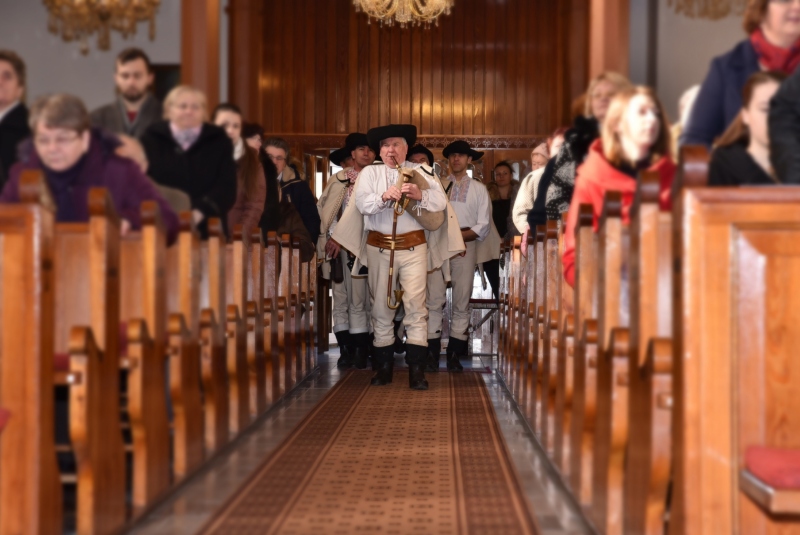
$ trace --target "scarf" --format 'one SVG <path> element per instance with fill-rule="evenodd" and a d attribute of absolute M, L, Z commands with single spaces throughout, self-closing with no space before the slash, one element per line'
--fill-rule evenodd
<path fill-rule="evenodd" d="M 60 222 L 74 222 L 81 221 L 81 215 L 72 193 L 74 184 L 79 180 L 87 159 L 87 154 L 85 154 L 70 168 L 63 171 L 55 171 L 42 164 L 47 180 L 48 185 L 50 189 L 57 208 L 56 220 Z"/>
<path fill-rule="evenodd" d="M 238 141 L 234 146 L 234 153 L 233 155 L 234 161 L 238 161 L 245 153 L 244 142 L 241 136 Z"/>
<path fill-rule="evenodd" d="M 191 128 L 182 130 L 170 122 L 170 128 L 172 135 L 175 140 L 185 152 L 187 150 L 196 142 L 200 135 L 202 127 Z"/>
<path fill-rule="evenodd" d="M 768 71 L 778 71 L 787 74 L 791 74 L 797 67 L 800 63 L 800 40 L 796 41 L 790 48 L 782 48 L 774 45 L 769 42 L 764 35 L 762 30 L 759 28 L 750 35 L 750 40 L 758 56 L 760 64 Z"/>

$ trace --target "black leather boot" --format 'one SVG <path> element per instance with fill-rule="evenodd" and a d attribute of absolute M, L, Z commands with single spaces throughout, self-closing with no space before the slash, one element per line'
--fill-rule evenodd
<path fill-rule="evenodd" d="M 398 321 L 394 321 L 394 332 L 395 336 L 394 349 L 394 353 L 398 354 L 402 354 L 406 352 L 407 348 L 407 344 L 403 340 L 404 333 L 404 329 L 403 320 Z"/>
<path fill-rule="evenodd" d="M 428 343 L 427 364 L 425 370 L 427 372 L 439 372 L 439 365 L 441 349 L 441 338 L 436 338 L 434 339 L 428 339 Z"/>
<path fill-rule="evenodd" d="M 380 348 L 373 348 L 373 354 L 375 359 L 378 362 L 376 372 L 371 381 L 371 385 L 376 386 L 383 386 L 391 383 L 392 381 L 394 364 L 394 354 L 393 345 Z"/>
<path fill-rule="evenodd" d="M 463 367 L 460 361 L 460 356 L 466 356 L 468 347 L 468 343 L 466 340 L 462 340 L 452 337 L 450 337 L 447 349 L 447 368 L 449 372 L 463 372 Z"/>
<path fill-rule="evenodd" d="M 351 367 L 353 363 L 352 356 L 348 347 L 351 343 L 351 336 L 349 330 L 334 332 L 340 351 L 340 357 L 337 363 L 337 368 L 342 369 L 346 369 Z"/>
<path fill-rule="evenodd" d="M 427 390 L 429 385 L 424 375 L 424 371 L 426 363 L 428 350 L 427 347 L 410 344 L 406 347 L 409 364 L 409 388 L 416 390 Z"/>
<path fill-rule="evenodd" d="M 353 365 L 358 369 L 366 369 L 368 363 L 369 349 L 369 333 L 359 333 L 357 334 L 351 334 L 351 338 L 353 342 L 353 351 L 351 352 Z"/>

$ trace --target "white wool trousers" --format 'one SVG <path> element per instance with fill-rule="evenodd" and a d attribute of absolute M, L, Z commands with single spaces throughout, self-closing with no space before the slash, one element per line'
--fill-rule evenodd
<path fill-rule="evenodd" d="M 477 252 L 476 241 L 466 243 L 466 253 L 463 257 L 457 256 L 450 259 L 450 269 L 452 293 L 452 314 L 450 326 L 450 336 L 462 340 L 468 340 L 469 336 L 467 332 L 470 320 L 469 313 L 469 301 L 472 294 L 475 270 L 477 263 Z"/>
<path fill-rule="evenodd" d="M 332 283 L 333 303 L 332 315 L 334 324 L 333 333 L 349 330 L 351 334 L 356 334 L 369 332 L 369 297 L 367 277 L 353 277 L 347 267 L 348 253 L 343 248 L 340 252 L 340 257 L 343 267 L 343 283 Z"/>

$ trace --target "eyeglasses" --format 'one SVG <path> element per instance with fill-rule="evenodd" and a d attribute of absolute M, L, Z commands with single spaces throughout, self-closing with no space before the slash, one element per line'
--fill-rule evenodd
<path fill-rule="evenodd" d="M 65 147 L 77 141 L 80 137 L 79 132 L 72 135 L 57 135 L 52 137 L 38 136 L 34 136 L 34 143 L 39 148 L 46 148 L 51 145 L 61 148 Z"/>
<path fill-rule="evenodd" d="M 274 162 L 281 162 L 286 160 L 286 158 L 282 156 L 277 156 L 267 153 L 267 156 Z"/>

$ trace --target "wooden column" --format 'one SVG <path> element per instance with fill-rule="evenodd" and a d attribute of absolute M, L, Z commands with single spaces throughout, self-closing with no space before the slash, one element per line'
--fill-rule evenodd
<path fill-rule="evenodd" d="M 629 51 L 629 0 L 591 0 L 590 15 L 590 24 L 589 71 L 590 79 L 605 71 L 615 71 L 626 76 L 628 75 Z"/>
<path fill-rule="evenodd" d="M 205 92 L 208 100 L 209 111 L 219 103 L 219 82 L 220 60 L 219 54 L 220 42 L 219 30 L 220 24 L 220 0 L 182 0 L 181 31 L 181 82 L 198 88 Z"/>
<path fill-rule="evenodd" d="M 246 120 L 263 124 L 263 115 L 260 96 L 264 43 L 264 0 L 229 0 L 227 8 L 229 23 L 229 99 L 241 108 Z"/>

